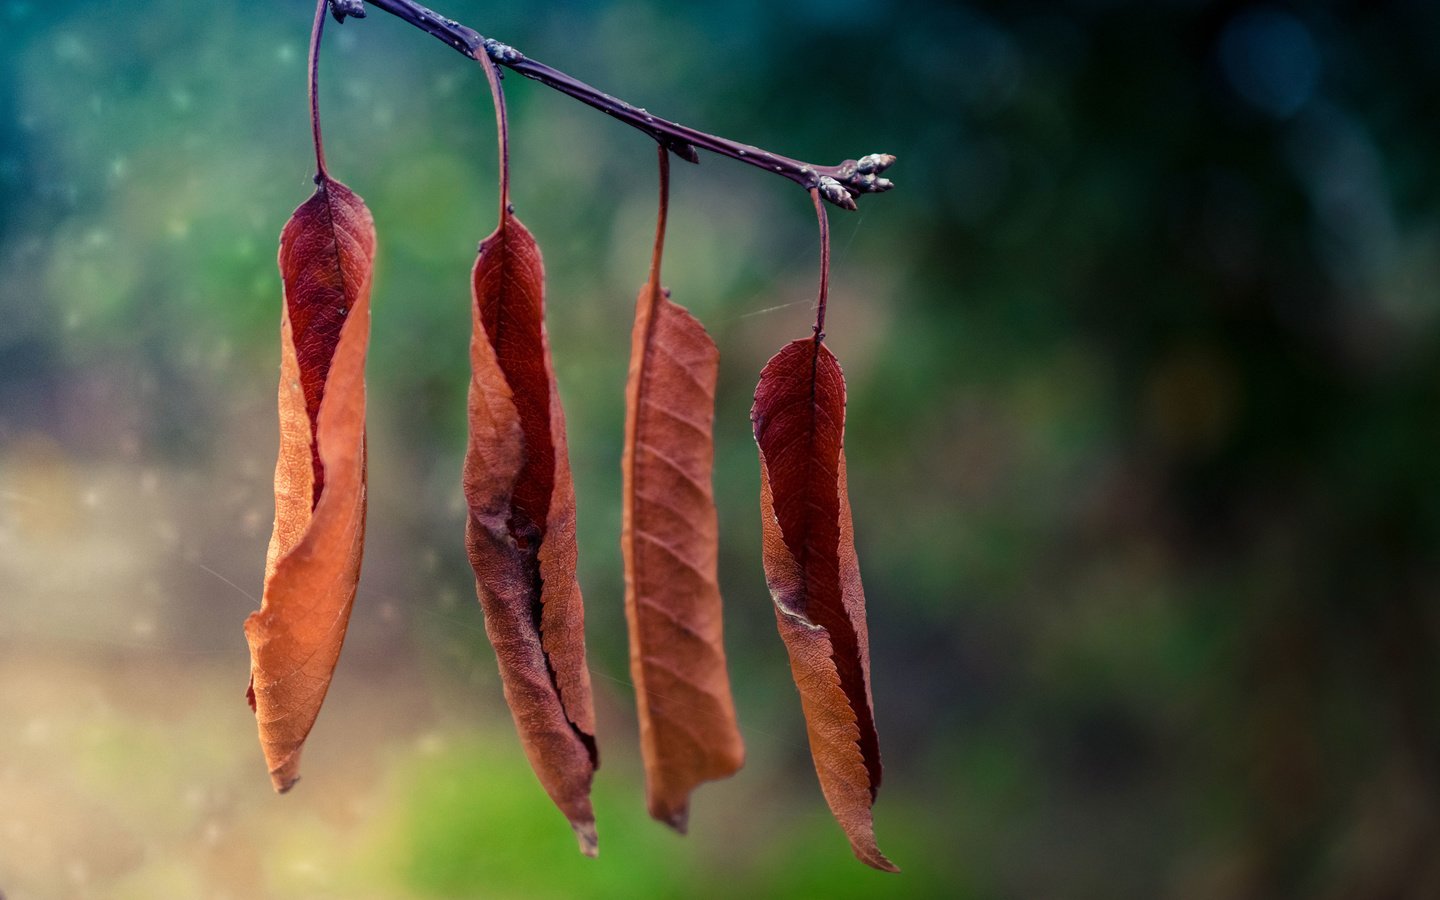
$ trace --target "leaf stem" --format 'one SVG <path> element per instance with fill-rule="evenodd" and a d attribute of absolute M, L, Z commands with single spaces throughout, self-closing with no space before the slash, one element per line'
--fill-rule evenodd
<path fill-rule="evenodd" d="M 500 220 L 503 225 L 510 210 L 509 191 L 510 177 L 508 130 L 508 119 L 504 93 L 498 68 L 488 57 L 480 57 L 478 61 L 485 72 L 492 96 L 496 117 L 499 148 L 498 153 L 500 176 Z"/>
<path fill-rule="evenodd" d="M 825 336 L 824 329 L 827 309 L 830 266 L 830 232 L 826 207 L 822 199 L 820 189 L 816 188 L 810 191 L 817 213 L 819 225 L 821 255 L 819 288 L 816 318 L 814 329 L 816 344 L 822 342 Z"/>
<path fill-rule="evenodd" d="M 670 163 L 669 158 L 670 151 L 662 144 L 658 146 L 659 176 L 659 200 L 657 222 L 650 276 L 650 280 L 657 290 L 663 290 L 660 286 L 660 274 L 668 215 Z"/>
<path fill-rule="evenodd" d="M 412 0 L 368 0 L 373 5 L 438 38 L 463 55 L 477 60 L 484 57 L 601 111 L 645 133 L 672 152 L 690 162 L 698 162 L 697 147 L 785 177 L 809 190 L 818 188 L 823 199 L 847 209 L 855 209 L 855 198 L 861 194 L 888 191 L 894 184 L 879 174 L 896 161 L 890 154 L 870 154 L 832 166 L 815 165 L 707 133 L 655 116 L 646 110 L 609 95 L 565 73 L 530 58 L 510 46 L 485 36 Z"/>
<path fill-rule="evenodd" d="M 324 153 L 318 98 L 318 76 L 320 48 L 326 14 L 329 4 L 328 0 L 318 0 L 317 4 L 309 49 L 308 63 L 309 69 L 309 99 L 313 141 L 316 158 L 317 170 L 316 180 L 329 179 Z"/>

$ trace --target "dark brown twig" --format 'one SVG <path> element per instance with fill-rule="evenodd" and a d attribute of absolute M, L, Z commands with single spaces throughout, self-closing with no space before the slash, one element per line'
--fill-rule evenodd
<path fill-rule="evenodd" d="M 813 165 L 666 120 L 605 93 L 558 70 L 530 58 L 510 46 L 485 36 L 455 21 L 442 16 L 412 0 L 368 0 L 373 5 L 434 36 L 467 57 L 478 60 L 484 57 L 597 109 L 651 136 L 654 140 L 685 160 L 698 163 L 697 147 L 785 177 L 842 208 L 855 210 L 855 198 L 864 193 L 879 193 L 890 189 L 894 183 L 879 175 L 896 161 L 890 154 L 870 154 L 832 166 Z M 354 2 L 346 4 L 345 14 L 358 17 Z"/>

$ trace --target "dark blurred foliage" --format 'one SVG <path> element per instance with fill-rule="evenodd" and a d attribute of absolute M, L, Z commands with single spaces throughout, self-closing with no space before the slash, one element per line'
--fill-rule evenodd
<path fill-rule="evenodd" d="M 889 881 L 860 872 L 823 816 L 759 565 L 755 453 L 746 418 L 756 375 L 767 356 L 809 327 L 816 252 L 807 198 L 788 184 L 716 158 L 676 170 L 667 282 L 715 334 L 723 355 L 716 469 L 729 649 L 751 768 L 697 796 L 695 837 L 654 845 L 741 892 L 803 896 L 1391 898 L 1440 896 L 1440 178 L 1440 4 L 1392 3 L 793 2 L 484 4 L 457 1 L 442 11 L 657 113 L 817 163 L 878 151 L 897 153 L 896 190 L 833 218 L 837 257 L 829 339 L 847 370 L 850 482 L 870 608 L 877 715 L 888 773 L 877 807 L 878 837 L 907 873 Z M 277 303 L 272 241 L 309 186 L 302 68 L 309 4 L 53 3 L 0 2 L 0 539 L 0 658 L 37 634 L 64 654 L 69 635 L 104 641 L 109 621 L 78 600 L 63 614 L 23 574 L 38 545 L 24 529 L 25 478 L 63 459 L 83 486 L 96 470 L 195 486 L 166 507 L 177 536 L 150 569 L 156 647 L 223 648 L 233 672 L 244 598 L 196 606 L 225 588 L 162 555 L 181 554 L 255 588 L 267 535 Z M 328 33 L 323 96 L 331 168 L 370 202 L 381 234 L 372 362 L 372 543 L 336 705 L 417 667 L 427 672 L 426 710 L 499 693 L 479 639 L 459 539 L 458 475 L 466 362 L 464 273 L 495 212 L 493 127 L 480 73 L 446 48 L 375 10 Z M 516 205 L 547 253 L 552 335 L 575 463 L 592 663 L 604 688 L 602 740 L 633 778 L 618 540 L 620 434 L 630 312 L 648 251 L 654 176 L 645 139 L 511 75 Z M 482 891 L 460 838 L 488 826 L 421 775 L 413 843 L 405 884 L 422 895 Z M 566 868 L 568 891 L 679 895 L 680 863 L 647 859 L 608 888 Z M 616 805 L 639 805 L 638 785 L 611 786 Z M 257 752 L 244 769 L 264 789 Z"/>

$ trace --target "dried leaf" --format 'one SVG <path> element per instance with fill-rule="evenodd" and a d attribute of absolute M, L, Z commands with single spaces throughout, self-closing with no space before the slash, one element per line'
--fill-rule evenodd
<path fill-rule="evenodd" d="M 245 630 L 251 653 L 251 678 L 248 696 L 257 718 L 260 738 L 275 789 L 283 793 L 296 783 L 302 746 L 318 715 L 338 659 L 355 594 L 361 562 L 366 508 L 365 398 L 364 368 L 370 324 L 369 302 L 375 246 L 374 221 L 361 199 L 339 182 L 322 175 L 315 193 L 296 210 L 282 232 L 279 256 L 285 298 L 281 331 L 282 358 L 279 391 L 280 447 L 275 473 L 276 517 L 268 553 L 262 607 L 246 619 Z"/>
<path fill-rule="evenodd" d="M 627 389 L 627 422 L 623 467 L 624 519 L 622 541 L 626 580 L 626 612 L 650 815 L 683 833 L 687 827 L 689 795 L 699 783 L 732 775 L 743 764 L 744 752 L 727 674 L 722 635 L 722 607 L 717 578 L 718 528 L 712 485 L 714 399 L 720 354 L 702 325 L 683 308 L 671 302 L 660 284 L 659 265 L 663 242 L 668 162 L 662 147 L 662 206 L 650 278 L 638 297 Z"/>
<path fill-rule="evenodd" d="M 522 224 L 507 210 L 497 230 L 482 243 L 473 274 L 472 377 L 469 400 L 470 437 L 462 476 L 468 505 L 467 544 L 488 633 L 497 655 L 505 694 L 529 760 L 546 791 L 569 820 L 586 855 L 596 854 L 596 834 L 589 792 L 598 758 L 594 736 L 594 711 L 585 657 L 582 600 L 577 580 L 574 491 L 567 454 L 563 411 L 557 394 L 543 322 L 543 265 L 537 244 Z"/>
<path fill-rule="evenodd" d="M 860 860 L 880 870 L 899 871 L 876 846 L 871 810 L 882 775 L 869 675 L 869 655 L 863 591 L 856 557 L 843 450 L 845 387 L 838 361 L 817 337 L 791 342 L 767 363 L 761 376 L 751 417 L 761 456 L 761 495 L 764 563 L 778 623 L 801 698 L 812 753 L 823 794 Z"/>

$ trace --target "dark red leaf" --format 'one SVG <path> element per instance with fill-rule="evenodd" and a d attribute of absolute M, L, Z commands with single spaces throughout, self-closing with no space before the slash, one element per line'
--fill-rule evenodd
<path fill-rule="evenodd" d="M 869 679 L 869 654 L 864 602 L 847 491 L 843 448 L 845 385 L 837 360 L 818 338 L 792 341 L 764 366 L 751 417 L 761 456 L 761 495 L 764 561 L 767 580 L 776 607 L 777 621 L 802 701 L 813 759 L 824 795 L 859 859 L 880 870 L 898 871 L 876 846 L 871 811 L 882 773 Z"/>
<path fill-rule="evenodd" d="M 489 636 L 496 651 L 505 694 L 528 757 L 543 786 L 574 827 L 583 853 L 596 854 L 596 834 L 589 792 L 598 759 L 594 737 L 594 713 L 584 645 L 583 606 L 576 575 L 575 505 L 565 437 L 564 417 L 555 385 L 543 323 L 543 266 L 538 246 L 523 225 L 507 211 L 496 231 L 482 243 L 473 274 L 472 378 L 469 401 L 470 438 L 462 476 L 468 505 L 467 545 Z"/>

